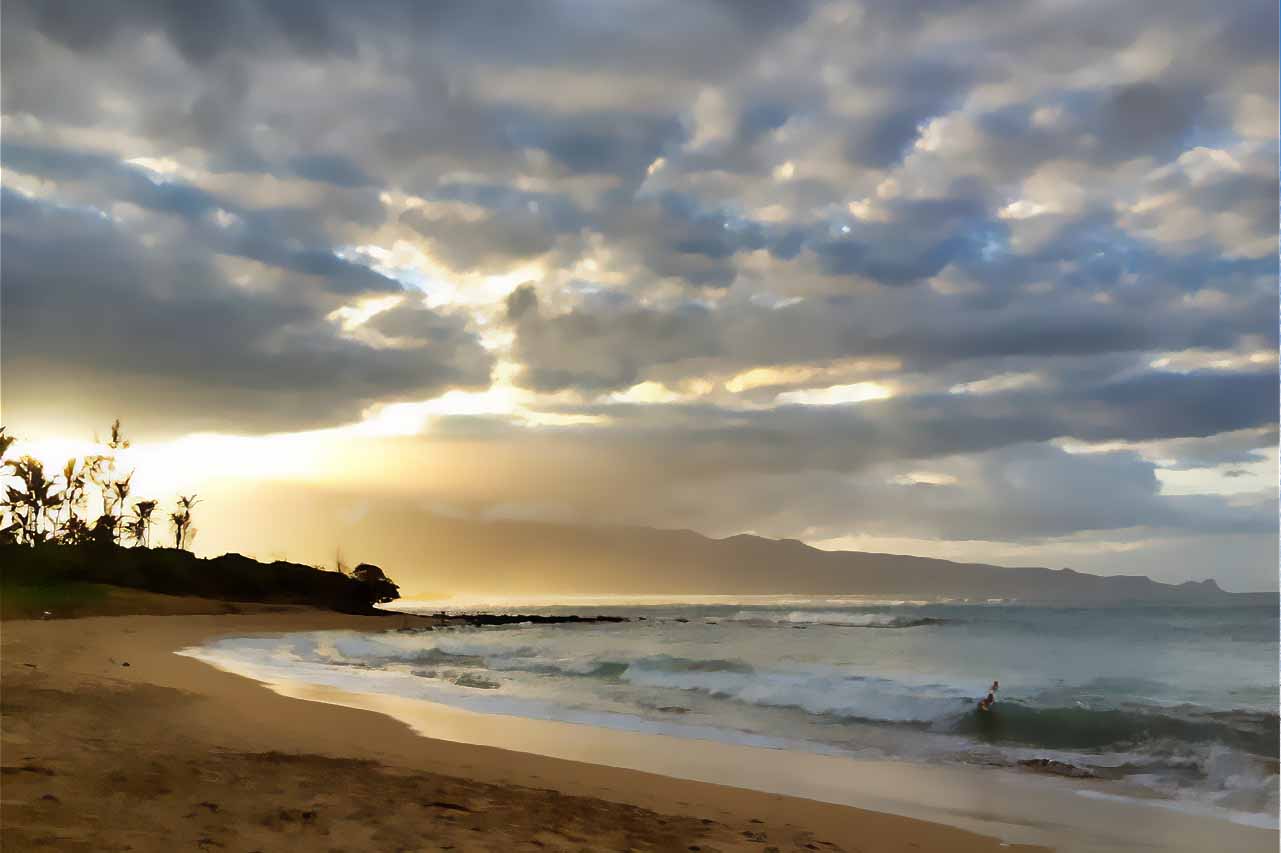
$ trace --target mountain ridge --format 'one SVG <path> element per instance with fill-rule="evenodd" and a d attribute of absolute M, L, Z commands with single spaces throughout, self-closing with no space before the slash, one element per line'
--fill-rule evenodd
<path fill-rule="evenodd" d="M 1037 566 L 1013 567 L 909 555 L 856 551 L 827 551 L 794 539 L 773 539 L 745 533 L 715 539 L 691 530 L 625 526 L 592 526 L 540 521 L 467 519 L 416 512 L 391 512 L 365 522 L 395 532 L 397 555 L 374 553 L 373 558 L 393 566 L 410 584 L 461 593 L 520 595 L 631 594 L 711 595 L 740 594 L 870 595 L 915 598 L 1001 599 L 1055 603 L 1100 604 L 1134 602 L 1205 604 L 1249 603 L 1242 596 L 1276 595 L 1226 592 L 1212 579 L 1171 584 L 1142 575 L 1101 575 Z M 366 529 L 363 549 L 381 539 Z"/>

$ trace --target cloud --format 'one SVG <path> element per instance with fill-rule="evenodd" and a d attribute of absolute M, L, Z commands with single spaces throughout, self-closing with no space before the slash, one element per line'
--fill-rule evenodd
<path fill-rule="evenodd" d="M 1234 287 L 1235 296 L 1205 308 L 1189 308 L 1186 292 L 1170 286 L 1162 271 L 1147 291 L 1137 281 L 1127 296 L 1134 304 L 1117 305 L 1072 292 L 970 305 L 965 297 L 940 298 L 934 291 L 876 291 L 858 296 L 798 299 L 774 308 L 736 294 L 711 306 L 689 301 L 669 307 L 650 307 L 625 298 L 586 300 L 561 313 L 539 309 L 535 291 L 526 292 L 515 330 L 514 352 L 531 377 L 546 369 L 556 371 L 556 381 L 539 387 L 614 388 L 632 384 L 639 378 L 691 378 L 708 372 L 731 373 L 761 367 L 814 364 L 856 357 L 889 359 L 909 371 L 965 370 L 984 376 L 1009 372 L 1014 361 L 1052 373 L 1080 371 L 1083 362 L 1100 361 L 1109 354 L 1135 354 L 1193 343 L 1210 348 L 1229 347 L 1252 335 L 1268 335 L 1267 309 L 1276 298 L 1261 288 Z M 591 350 L 593 358 L 578 357 Z"/>
<path fill-rule="evenodd" d="M 5 346 L 4 381 L 7 404 L 25 420 L 82 430 L 120 415 L 151 434 L 198 429 L 247 431 L 290 430 L 349 421 L 374 400 L 429 397 L 453 387 L 482 387 L 488 383 L 490 359 L 462 319 L 404 305 L 381 323 L 386 332 L 410 339 L 408 347 L 378 347 L 347 337 L 326 315 L 343 303 L 329 289 L 311 286 L 307 280 L 330 272 L 323 264 L 312 276 L 293 268 L 258 273 L 247 286 L 229 282 L 212 257 L 195 244 L 148 247 L 112 219 L 93 212 L 61 208 L 5 191 L 0 270 L 4 280 Z"/>
<path fill-rule="evenodd" d="M 698 330 L 707 323 L 707 310 L 695 305 L 664 314 L 621 306 L 602 316 L 579 310 L 547 318 L 540 313 L 536 292 L 531 287 L 522 287 L 513 292 L 507 303 L 507 317 L 516 325 L 517 337 L 514 353 L 525 367 L 520 382 L 528 387 L 549 392 L 575 386 L 593 390 L 617 389 L 635 384 L 639 374 L 639 351 L 643 350 L 649 359 L 676 360 L 710 354 L 708 336 Z"/>
<path fill-rule="evenodd" d="M 11 0 L 2 34 L 5 401 L 34 424 L 65 420 L 71 398 L 96 422 L 119 413 L 156 429 L 290 430 L 349 422 L 390 401 L 442 406 L 448 390 L 485 390 L 514 414 L 431 419 L 434 438 L 509 443 L 512 460 L 543 451 L 593 485 L 561 496 L 511 495 L 508 506 L 608 507 L 615 518 L 837 538 L 852 534 L 849 507 L 862 500 L 879 537 L 1069 538 L 1109 523 L 1186 538 L 1257 536 L 1258 502 L 1153 491 L 1153 472 L 1253 464 L 1276 424 L 1275 367 L 1249 358 L 1276 349 L 1277 4 L 980 2 L 648 3 L 611 7 L 561 0 L 537 9 L 486 2 L 127 2 L 99 5 Z M 854 475 L 890 480 L 937 463 L 955 484 L 848 485 Z M 1023 480 L 1063 483 L 1062 495 L 1033 494 Z M 635 483 L 634 496 L 607 500 L 610 481 Z"/>

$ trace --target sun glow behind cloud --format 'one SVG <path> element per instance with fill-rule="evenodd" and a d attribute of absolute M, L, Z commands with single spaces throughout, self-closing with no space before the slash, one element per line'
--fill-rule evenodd
<path fill-rule="evenodd" d="M 892 388 L 885 384 L 874 382 L 861 382 L 845 385 L 831 386 L 826 388 L 810 389 L 784 392 L 777 395 L 775 399 L 779 404 L 791 404 L 825 406 L 843 405 L 887 399 L 894 395 Z"/>
<path fill-rule="evenodd" d="M 158 17 L 143 0 L 122 0 L 98 39 L 78 41 L 75 21 L 28 0 L 13 0 L 6 40 L 31 49 L 8 52 L 5 127 L 5 423 L 25 436 L 87 436 L 117 415 L 144 440 L 119 458 L 142 491 L 202 491 L 213 481 L 313 486 L 405 501 L 560 507 L 567 518 L 825 538 L 874 530 L 919 553 L 927 536 L 1041 537 L 1058 526 L 1127 524 L 1156 523 L 1181 542 L 1243 529 L 1255 544 L 1226 558 L 1272 581 L 1276 514 L 1239 505 L 1275 479 L 1275 431 L 1276 91 L 1275 6 L 1252 0 L 1208 11 L 1144 1 L 1114 9 L 1105 45 L 1089 9 L 1029 4 L 971 16 L 926 4 L 908 16 L 823 2 L 781 15 L 740 15 L 735 4 L 616 5 L 589 17 L 555 5 L 524 20 L 518 41 L 447 10 L 425 22 L 395 4 L 376 16 L 339 3 L 300 40 L 259 2 L 232 3 L 194 51 L 186 8 Z M 1044 525 L 1005 474 L 1046 471 L 1028 480 L 1069 483 Z M 19 443 L 57 467 L 91 443 Z M 496 473 L 485 495 L 443 469 L 468 464 Z M 904 503 L 858 502 L 870 480 Z M 609 62 L 594 55 L 604 25 L 610 34 Z M 312 532 L 293 532 L 282 549 L 304 547 Z M 1184 555 L 1168 573 L 1203 570 Z M 245 515 L 228 486 L 225 511 Z"/>
<path fill-rule="evenodd" d="M 522 264 L 501 273 L 457 272 L 435 259 L 421 242 L 397 238 L 387 247 L 372 243 L 341 248 L 336 254 L 340 257 L 363 265 L 416 291 L 423 292 L 428 307 L 467 306 L 477 309 L 492 309 L 522 283 L 544 279 L 546 272 L 544 266 L 537 262 Z"/>
<path fill-rule="evenodd" d="M 167 441 L 137 443 L 113 452 L 97 441 L 59 438 L 20 440 L 13 446 L 13 452 L 20 455 L 30 455 L 44 463 L 48 475 L 60 471 L 67 460 L 102 454 L 114 458 L 114 477 L 131 476 L 131 493 L 136 498 L 147 497 L 169 501 L 176 495 L 197 492 L 216 480 L 236 479 L 260 481 L 323 480 L 326 475 L 325 459 L 337 448 L 337 437 L 332 430 L 320 431 L 257 436 L 243 436 L 195 433 Z"/>

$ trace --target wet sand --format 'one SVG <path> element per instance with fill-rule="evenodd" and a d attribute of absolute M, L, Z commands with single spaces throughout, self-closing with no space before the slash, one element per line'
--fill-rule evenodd
<path fill-rule="evenodd" d="M 1198 853 L 1210 849 L 1274 851 L 1279 834 L 1213 817 L 1170 810 L 1170 802 L 1153 798 L 1149 791 L 1106 780 L 1070 780 L 1016 768 L 934 765 L 765 748 L 509 716 L 481 714 L 432 702 L 394 696 L 356 693 L 314 685 L 282 683 L 271 687 L 285 695 L 376 711 L 402 720 L 423 736 L 508 749 L 825 802 L 954 826 L 1007 841 L 1086 853 L 1126 853 L 1138 849 Z"/>
<path fill-rule="evenodd" d="M 987 851 L 1028 849 L 954 827 L 873 811 L 486 746 L 423 737 L 388 715 L 282 695 L 254 682 L 173 652 L 221 636 L 339 628 L 374 631 L 397 627 L 389 617 L 355 617 L 310 611 L 250 614 L 127 616 L 2 623 L 0 635 L 3 791 L 0 800 L 0 845 L 5 850 L 107 851 L 453 850 L 734 850 Z"/>
<path fill-rule="evenodd" d="M 264 685 L 176 653 L 220 636 L 328 629 L 387 630 L 424 621 L 397 617 L 355 617 L 295 609 L 277 613 L 114 617 L 3 623 L 3 792 L 0 814 L 4 850 L 535 850 L 755 850 L 967 851 L 1028 849 L 1021 842 L 1066 850 L 1275 850 L 1278 833 L 1106 798 L 1106 783 L 1091 789 L 1104 798 L 1079 796 L 1077 783 L 1023 772 L 863 761 L 468 712 L 426 702 L 291 684 Z"/>

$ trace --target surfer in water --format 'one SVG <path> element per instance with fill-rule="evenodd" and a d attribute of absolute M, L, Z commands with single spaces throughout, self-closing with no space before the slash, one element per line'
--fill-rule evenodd
<path fill-rule="evenodd" d="M 978 704 L 978 710 L 981 712 L 990 712 L 995 702 L 995 695 L 999 688 L 999 681 L 994 680 L 987 695 Z"/>

